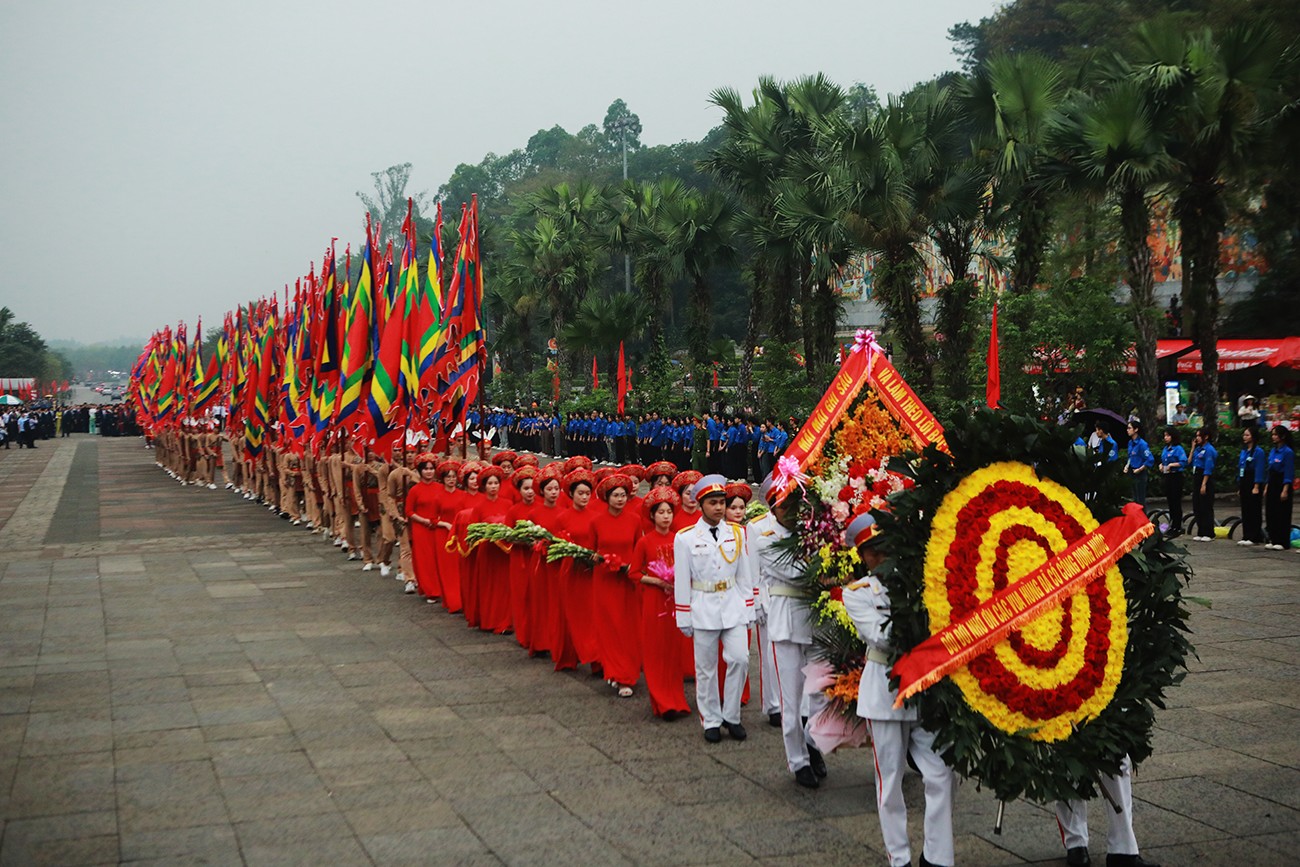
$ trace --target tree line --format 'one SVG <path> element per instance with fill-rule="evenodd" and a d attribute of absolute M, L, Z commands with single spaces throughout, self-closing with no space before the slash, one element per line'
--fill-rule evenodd
<path fill-rule="evenodd" d="M 982 260 L 1005 275 L 1002 322 L 1005 406 L 1040 414 L 1063 378 L 1050 356 L 1067 356 L 1072 384 L 1084 376 L 1099 403 L 1139 405 L 1144 418 L 1157 418 L 1156 341 L 1166 327 L 1157 304 L 1149 238 L 1156 208 L 1166 206 L 1181 232 L 1183 334 L 1201 346 L 1207 371 L 1199 394 L 1205 419 L 1218 392 L 1214 342 L 1228 329 L 1296 329 L 1296 247 L 1300 197 L 1294 170 L 1298 81 L 1295 19 L 1271 20 L 1268 3 L 1234 3 L 1231 17 L 1216 3 L 1123 4 L 1071 4 L 1020 0 L 978 24 L 953 28 L 963 68 L 881 101 L 866 84 L 844 88 L 820 74 L 786 82 L 764 77 L 748 95 L 722 88 L 709 96 L 724 122 L 698 142 L 645 148 L 637 118 L 621 100 L 611 105 L 602 126 L 538 131 L 522 149 L 459 166 L 437 195 L 446 202 L 481 193 L 490 342 L 502 361 L 501 402 L 544 396 L 556 372 L 566 385 L 586 383 L 593 355 L 610 374 L 619 343 L 627 344 L 641 374 L 635 385 L 646 408 L 680 406 L 688 393 L 697 412 L 721 396 L 710 386 L 717 371 L 733 405 L 779 413 L 818 394 L 837 364 L 840 270 L 856 255 L 872 256 L 872 294 L 886 315 L 886 340 L 909 379 L 943 415 L 965 411 L 979 396 L 992 295 L 974 266 Z M 1221 238 L 1230 226 L 1247 226 L 1270 265 L 1250 303 L 1224 317 L 1217 284 Z M 1128 345 L 1136 344 L 1136 379 L 1117 373 Z M 925 270 L 940 270 L 933 301 L 922 296 Z M 1122 304 L 1113 301 L 1120 281 L 1128 288 Z M 625 147 L 630 181 L 621 178 Z M 775 382 L 795 397 L 777 397 Z"/>

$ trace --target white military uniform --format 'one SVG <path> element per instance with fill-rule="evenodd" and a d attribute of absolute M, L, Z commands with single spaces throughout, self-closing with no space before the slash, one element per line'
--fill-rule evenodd
<path fill-rule="evenodd" d="M 925 795 L 924 858 L 935 865 L 955 864 L 952 815 L 955 775 L 933 748 L 934 734 L 918 726 L 915 707 L 893 708 L 896 692 L 889 687 L 890 607 L 887 591 L 875 576 L 868 575 L 845 588 L 842 602 L 868 648 L 859 690 L 858 715 L 868 721 L 875 761 L 878 790 L 878 811 L 883 840 L 893 865 L 911 865 L 911 856 L 902 783 L 909 751 L 923 777 Z"/>
<path fill-rule="evenodd" d="M 1138 854 L 1139 850 L 1132 824 L 1132 766 L 1130 758 L 1126 755 L 1121 763 L 1119 776 L 1102 776 L 1099 781 L 1113 800 L 1121 809 L 1117 814 L 1107 802 L 1106 809 L 1108 820 L 1107 854 Z M 1087 812 L 1087 802 L 1081 800 L 1057 801 L 1056 813 L 1064 845 L 1068 849 L 1079 847 L 1087 848 L 1089 843 Z"/>
<path fill-rule="evenodd" d="M 697 705 L 704 729 L 720 727 L 723 723 L 739 724 L 743 688 L 748 672 L 749 658 L 747 628 L 754 618 L 755 583 L 744 530 L 740 525 L 723 521 L 713 528 L 704 519 L 678 532 L 674 539 L 674 558 L 676 573 L 674 584 L 676 623 L 680 629 L 693 631 Z M 717 679 L 719 641 L 727 668 L 723 699 L 720 706 Z"/>
<path fill-rule="evenodd" d="M 789 769 L 793 772 L 809 765 L 808 738 L 803 718 L 815 714 L 821 707 L 802 708 L 805 678 L 803 669 L 808 664 L 813 635 L 811 612 L 799 583 L 803 574 L 802 566 L 779 544 L 792 534 L 770 512 L 748 525 L 747 530 L 758 583 L 760 634 L 764 640 L 759 649 L 762 661 L 772 666 L 771 679 L 778 688 L 779 709 L 782 716 L 782 735 Z"/>

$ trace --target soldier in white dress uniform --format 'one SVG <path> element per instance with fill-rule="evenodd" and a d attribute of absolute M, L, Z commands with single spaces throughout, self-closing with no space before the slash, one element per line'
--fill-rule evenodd
<path fill-rule="evenodd" d="M 822 708 L 810 705 L 805 714 L 802 707 L 805 678 L 803 669 L 808 664 L 813 635 L 812 613 L 800 584 L 803 576 L 803 564 L 780 544 L 792 535 L 797 500 L 793 495 L 771 506 L 771 511 L 748 525 L 747 530 L 758 583 L 757 617 L 761 627 L 759 633 L 767 645 L 760 648 L 761 659 L 771 660 L 773 682 L 779 686 L 779 709 L 784 747 L 788 766 L 798 784 L 808 788 L 817 788 L 828 772 L 822 756 L 806 733 L 807 719 Z M 766 499 L 773 493 L 770 476 L 762 485 L 761 492 Z"/>
<path fill-rule="evenodd" d="M 1160 867 L 1140 857 L 1132 822 L 1132 764 L 1127 754 L 1122 761 L 1119 776 L 1102 776 L 1099 781 L 1109 796 L 1108 800 L 1120 808 L 1118 813 L 1108 804 L 1107 867 Z M 1056 812 L 1069 867 L 1086 867 L 1090 866 L 1087 802 L 1081 800 L 1057 801 Z"/>
<path fill-rule="evenodd" d="M 955 775 L 932 746 L 936 736 L 918 725 L 915 707 L 893 708 L 897 692 L 889 686 L 890 649 L 890 602 L 883 584 L 870 572 L 845 588 L 842 602 L 868 648 L 861 680 L 857 713 L 867 720 L 876 767 L 878 808 L 883 840 L 892 865 L 912 865 L 902 782 L 909 753 L 923 776 L 925 795 L 924 845 L 920 861 L 921 867 L 955 864 L 952 813 Z M 845 537 L 858 548 L 863 565 L 870 571 L 879 567 L 885 556 L 875 547 L 879 540 L 878 527 L 870 514 L 860 514 L 849 523 Z"/>
<path fill-rule="evenodd" d="M 715 743 L 721 740 L 721 727 L 725 726 L 733 739 L 744 740 L 747 734 L 741 722 L 741 700 L 749 662 L 747 631 L 754 618 L 755 584 L 743 526 L 723 520 L 726 479 L 715 474 L 701 478 L 692 490 L 701 507 L 701 517 L 694 525 L 680 530 L 674 539 L 674 596 L 677 627 L 694 642 L 697 706 L 707 742 Z M 721 704 L 717 680 L 719 643 L 727 667 Z"/>

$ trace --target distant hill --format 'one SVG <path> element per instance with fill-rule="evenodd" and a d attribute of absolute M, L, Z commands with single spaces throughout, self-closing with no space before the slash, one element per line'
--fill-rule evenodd
<path fill-rule="evenodd" d="M 137 359 L 146 341 L 142 338 L 137 340 L 122 338 L 118 341 L 84 344 L 76 341 L 60 340 L 49 341 L 50 347 L 68 360 L 77 378 L 84 379 L 92 376 L 98 379 L 105 379 L 108 370 L 128 371 Z"/>

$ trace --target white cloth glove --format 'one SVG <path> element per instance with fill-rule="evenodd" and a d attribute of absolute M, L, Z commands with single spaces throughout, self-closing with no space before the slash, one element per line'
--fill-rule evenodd
<path fill-rule="evenodd" d="M 688 626 L 679 627 L 679 628 L 683 635 L 687 638 L 693 638 L 693 628 Z"/>

